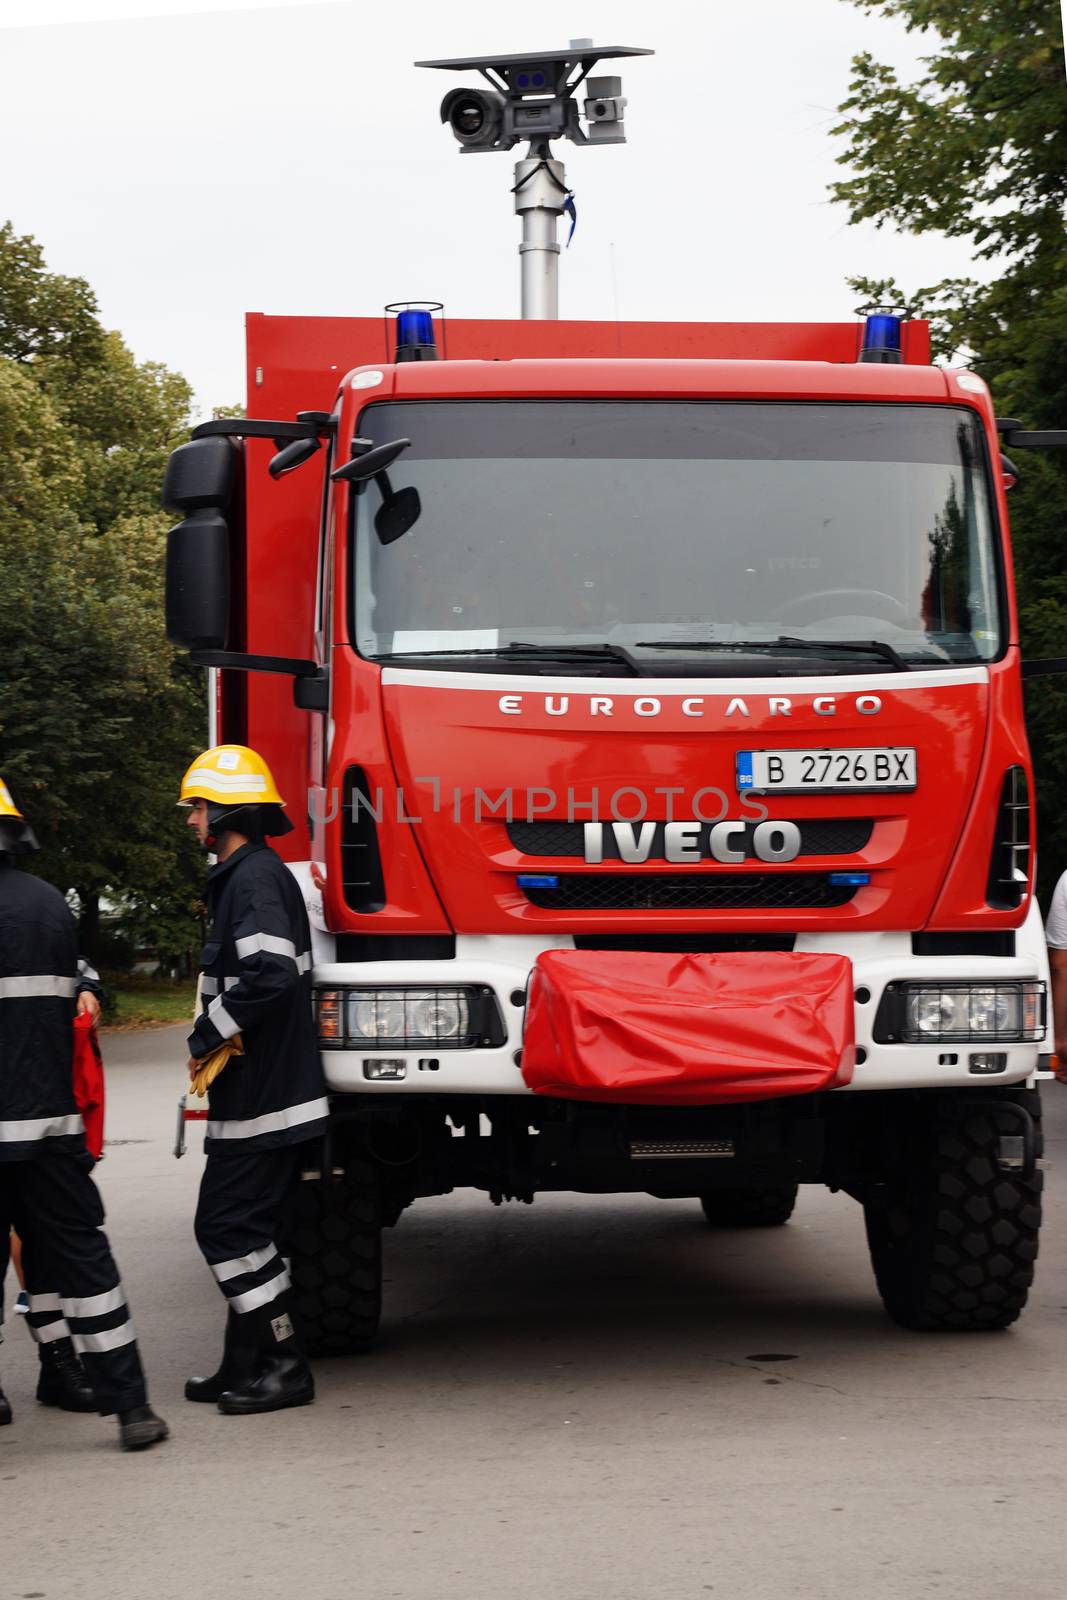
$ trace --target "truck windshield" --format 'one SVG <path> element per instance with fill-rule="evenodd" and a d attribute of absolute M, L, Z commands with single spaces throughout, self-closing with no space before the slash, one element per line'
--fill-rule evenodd
<path fill-rule="evenodd" d="M 379 479 L 356 498 L 352 638 L 362 655 L 393 660 L 441 655 L 443 665 L 488 671 L 518 654 L 509 643 L 578 656 L 575 645 L 621 645 L 652 672 L 690 651 L 703 672 L 760 671 L 760 645 L 780 672 L 784 640 L 805 641 L 797 671 L 818 670 L 818 643 L 835 671 L 867 671 L 895 653 L 909 668 L 990 661 L 1001 647 L 995 538 L 981 429 L 972 411 L 935 405 L 660 401 L 450 401 L 381 403 L 362 412 L 358 431 L 376 443 L 408 436 L 413 445 L 388 472 L 388 490 L 417 486 L 422 513 L 403 537 L 383 545 L 373 527 L 384 492 Z M 881 641 L 888 652 L 833 652 L 834 641 Z M 619 672 L 609 653 L 588 652 L 582 671 Z"/>

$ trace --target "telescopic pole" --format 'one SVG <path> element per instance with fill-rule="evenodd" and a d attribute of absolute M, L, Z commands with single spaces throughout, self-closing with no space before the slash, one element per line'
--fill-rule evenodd
<path fill-rule="evenodd" d="M 521 270 L 521 315 L 523 319 L 555 320 L 559 317 L 558 274 L 560 247 L 556 237 L 557 218 L 563 213 L 568 192 L 563 163 L 551 157 L 549 145 L 530 145 L 527 157 L 516 162 L 514 170 L 515 181 L 513 191 L 515 212 L 522 217 L 522 241 L 519 246 Z"/>

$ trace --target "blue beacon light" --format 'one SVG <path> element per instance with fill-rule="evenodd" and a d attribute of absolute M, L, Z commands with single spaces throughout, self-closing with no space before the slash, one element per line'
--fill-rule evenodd
<path fill-rule="evenodd" d="M 418 345 L 431 345 L 435 343 L 431 312 L 422 310 L 406 310 L 400 312 L 397 318 L 397 346 Z"/>
<path fill-rule="evenodd" d="M 433 318 L 434 312 L 441 312 L 443 308 L 439 302 L 394 303 L 384 309 L 395 317 L 396 342 L 394 358 L 396 362 L 438 360 L 438 353 Z"/>
<path fill-rule="evenodd" d="M 902 363 L 901 338 L 902 317 L 896 313 L 880 310 L 873 310 L 866 317 L 863 330 L 862 348 L 859 358 L 860 362 L 891 364 Z"/>

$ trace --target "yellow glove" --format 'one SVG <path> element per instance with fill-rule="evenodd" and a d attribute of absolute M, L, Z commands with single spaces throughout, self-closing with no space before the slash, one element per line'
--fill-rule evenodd
<path fill-rule="evenodd" d="M 209 1087 L 223 1070 L 232 1056 L 245 1054 L 240 1034 L 225 1041 L 215 1050 L 201 1060 L 199 1067 L 191 1081 L 189 1093 L 198 1097 L 205 1096 Z"/>

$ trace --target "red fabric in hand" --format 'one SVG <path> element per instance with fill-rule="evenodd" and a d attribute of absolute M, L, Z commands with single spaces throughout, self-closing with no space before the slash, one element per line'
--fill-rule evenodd
<path fill-rule="evenodd" d="M 530 980 L 522 1056 L 522 1076 L 533 1092 L 567 1099 L 645 1104 L 709 1104 L 746 1101 L 814 1092 L 850 1082 L 854 1063 L 854 1024 L 851 962 L 843 956 L 801 953 L 690 954 L 554 950 L 539 955 Z"/>
<path fill-rule="evenodd" d="M 87 1149 L 96 1161 L 102 1156 L 104 1140 L 105 1084 L 102 1057 L 95 1025 L 86 1012 L 74 1017 L 73 1083 L 75 1100 L 84 1122 Z"/>

